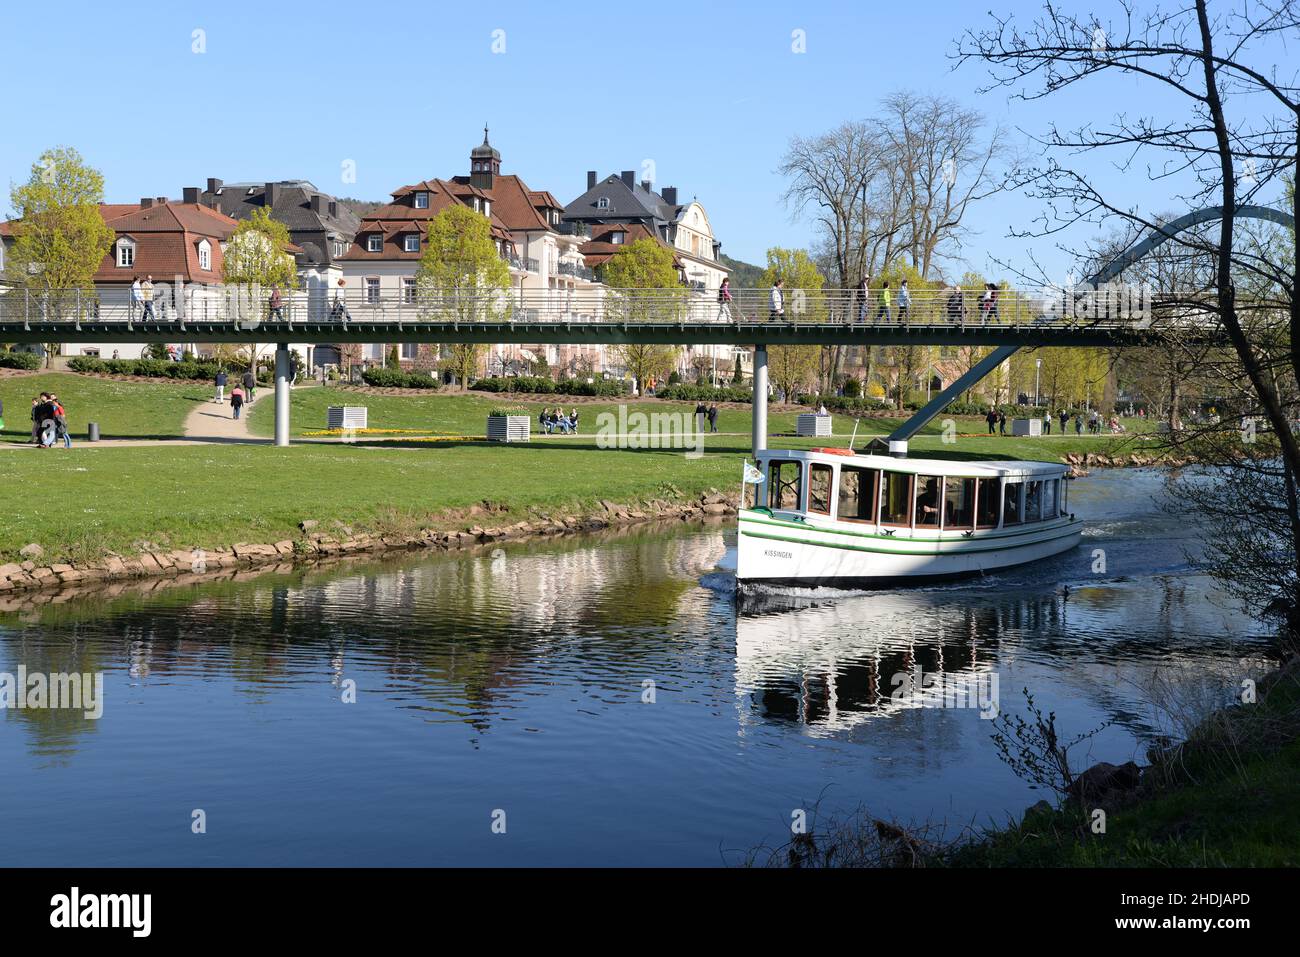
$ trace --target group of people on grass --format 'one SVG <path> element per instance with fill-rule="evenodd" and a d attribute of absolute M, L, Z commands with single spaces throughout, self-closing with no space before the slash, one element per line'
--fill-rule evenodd
<path fill-rule="evenodd" d="M 706 407 L 703 402 L 699 402 L 695 409 L 695 413 L 697 425 L 700 431 L 703 431 L 704 420 L 707 420 L 709 432 L 714 433 L 718 431 L 717 425 L 718 409 L 716 402 Z"/>
<path fill-rule="evenodd" d="M 67 422 L 66 411 L 55 393 L 43 392 L 39 396 L 32 399 L 31 415 L 32 442 L 40 448 L 50 448 L 61 443 L 64 448 L 71 448 L 72 442 Z"/>
<path fill-rule="evenodd" d="M 1097 410 L 1091 410 L 1088 414 L 1086 421 L 1082 412 L 1073 413 L 1073 427 L 1076 435 L 1081 435 L 1086 425 L 1089 434 L 1100 435 L 1103 429 L 1103 418 Z M 989 434 L 1006 434 L 1007 417 L 1005 412 L 991 407 L 985 416 Z M 1063 435 L 1068 433 L 1068 428 L 1071 423 L 1071 413 L 1062 409 L 1055 415 L 1059 421 L 1059 431 Z M 1127 430 L 1113 413 L 1105 425 L 1111 433 L 1121 433 Z M 1054 417 L 1050 411 L 1043 416 L 1043 435 L 1051 435 Z"/>
<path fill-rule="evenodd" d="M 547 407 L 539 415 L 539 422 L 545 434 L 559 433 L 568 434 L 576 434 L 578 430 L 579 413 L 575 406 L 567 417 L 562 408 L 558 407 L 554 409 Z"/>

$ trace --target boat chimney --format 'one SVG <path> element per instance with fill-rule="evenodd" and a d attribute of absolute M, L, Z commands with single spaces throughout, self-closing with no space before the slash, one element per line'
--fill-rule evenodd
<path fill-rule="evenodd" d="M 908 451 L 908 440 L 893 440 L 892 438 L 889 442 L 889 455 L 901 459 L 907 457 Z"/>

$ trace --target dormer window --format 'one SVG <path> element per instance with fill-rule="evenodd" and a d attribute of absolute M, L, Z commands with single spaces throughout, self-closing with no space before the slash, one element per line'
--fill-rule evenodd
<path fill-rule="evenodd" d="M 414 207 L 418 209 L 427 209 L 429 206 L 429 193 L 425 191 L 415 192 Z"/>
<path fill-rule="evenodd" d="M 382 235 L 374 234 L 367 237 L 367 251 L 373 253 L 377 253 L 382 251 L 382 246 L 383 240 Z"/>
<path fill-rule="evenodd" d="M 491 201 L 484 198 L 483 203 L 483 214 L 486 216 L 490 216 L 491 212 Z"/>
<path fill-rule="evenodd" d="M 598 209 L 608 209 L 610 205 L 609 197 L 601 196 L 597 201 L 596 205 Z"/>
<path fill-rule="evenodd" d="M 408 234 L 404 236 L 404 251 L 409 252 L 418 252 L 420 248 L 420 238 L 418 234 Z"/>
<path fill-rule="evenodd" d="M 117 244 L 117 252 L 116 259 L 118 268 L 129 268 L 134 266 L 135 260 L 136 245 L 131 239 L 120 239 Z"/>
<path fill-rule="evenodd" d="M 211 254 L 212 248 L 210 242 L 205 239 L 199 243 L 197 248 L 199 269 L 205 271 L 211 271 Z"/>
<path fill-rule="evenodd" d="M 615 231 L 610 234 L 609 240 L 611 244 L 618 245 L 624 244 L 626 233 L 623 231 Z"/>

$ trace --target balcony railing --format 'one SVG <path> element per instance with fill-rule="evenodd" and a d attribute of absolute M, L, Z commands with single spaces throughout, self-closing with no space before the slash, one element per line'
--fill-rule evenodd
<path fill-rule="evenodd" d="M 585 279 L 591 281 L 595 281 L 595 274 L 593 269 L 577 263 L 566 261 L 560 261 L 558 264 L 558 273 L 561 275 Z"/>
<path fill-rule="evenodd" d="M 511 255 L 505 258 L 509 266 L 517 270 L 533 273 L 540 273 L 540 263 L 536 258 L 522 257 Z"/>

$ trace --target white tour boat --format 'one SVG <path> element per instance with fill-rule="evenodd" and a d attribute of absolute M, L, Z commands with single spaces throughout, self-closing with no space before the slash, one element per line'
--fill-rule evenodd
<path fill-rule="evenodd" d="M 763 584 L 855 588 L 958 578 L 1035 562 L 1074 548 L 1081 539 L 1082 522 L 1068 511 L 1067 467 L 1061 464 L 1017 461 L 968 462 L 858 454 L 846 449 L 822 448 L 809 451 L 769 450 L 759 454 L 757 467 L 746 464 L 745 498 L 739 516 L 736 580 L 741 587 Z"/>

